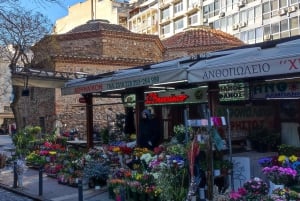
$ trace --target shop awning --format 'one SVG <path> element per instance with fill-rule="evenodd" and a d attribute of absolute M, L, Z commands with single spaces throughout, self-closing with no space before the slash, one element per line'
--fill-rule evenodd
<path fill-rule="evenodd" d="M 221 81 L 245 78 L 258 77 L 266 77 L 280 75 L 290 75 L 294 73 L 300 73 L 300 39 L 279 44 L 274 47 L 264 49 L 259 47 L 244 49 L 242 49 L 232 54 L 220 57 L 200 61 L 191 66 L 188 70 L 188 83 L 197 83 L 215 81 Z"/>
<path fill-rule="evenodd" d="M 137 87 L 157 85 L 172 82 L 187 81 L 187 74 L 186 69 L 192 62 L 191 57 L 184 57 L 177 59 L 173 60 L 159 63 L 151 65 L 138 68 L 139 67 L 115 71 L 106 76 L 97 75 L 99 78 L 95 79 L 87 77 L 88 78 L 77 79 L 67 82 L 62 89 L 62 95 L 80 94 L 100 92 L 107 92 L 116 90 L 120 90 L 128 88 L 133 88 Z"/>

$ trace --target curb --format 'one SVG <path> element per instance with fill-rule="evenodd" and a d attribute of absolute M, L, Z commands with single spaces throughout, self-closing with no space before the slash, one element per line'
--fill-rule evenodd
<path fill-rule="evenodd" d="M 14 188 L 0 183 L 0 188 L 3 188 L 4 189 L 20 195 L 25 196 L 36 201 L 52 201 L 50 200 L 49 200 L 41 196 L 37 196 L 24 191 L 22 189 L 18 188 Z"/>

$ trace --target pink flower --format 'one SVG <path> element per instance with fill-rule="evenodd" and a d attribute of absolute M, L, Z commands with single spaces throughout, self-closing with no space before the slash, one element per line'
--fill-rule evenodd
<path fill-rule="evenodd" d="M 242 198 L 242 196 L 239 192 L 234 191 L 230 192 L 230 196 L 229 194 L 230 199 L 236 200 L 240 200 L 238 199 Z"/>

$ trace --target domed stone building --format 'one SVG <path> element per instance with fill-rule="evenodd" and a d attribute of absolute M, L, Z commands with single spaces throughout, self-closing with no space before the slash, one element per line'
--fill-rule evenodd
<path fill-rule="evenodd" d="M 166 39 L 162 40 L 163 46 L 164 44 L 165 50 L 164 59 L 167 60 L 180 57 L 187 56 L 191 56 L 207 52 L 227 49 L 244 45 L 242 41 L 235 37 L 219 30 L 214 30 L 209 27 L 205 26 L 201 26 L 197 27 L 191 27 L 170 37 Z"/>
<path fill-rule="evenodd" d="M 111 24 L 107 21 L 101 20 L 94 20 L 77 27 L 65 34 L 48 36 L 35 45 L 33 49 L 35 56 L 34 63 L 36 68 L 48 71 L 71 72 L 81 72 L 82 74 L 99 75 L 126 68 L 139 66 L 189 55 L 196 55 L 204 52 L 224 49 L 244 45 L 241 41 L 225 33 L 204 27 L 190 29 L 162 41 L 155 35 L 138 34 L 130 32 L 122 26 Z M 24 116 L 27 125 L 40 125 L 44 128 L 45 132 L 51 132 L 54 128 L 58 128 L 61 132 L 76 128 L 81 132 L 84 138 L 86 121 L 85 104 L 79 103 L 80 97 L 76 95 L 61 96 L 61 88 L 46 88 L 30 87 L 30 97 L 21 97 L 20 102 L 21 106 L 26 105 Z M 101 98 L 94 99 L 93 124 L 102 128 L 113 122 L 117 113 L 125 111 L 120 98 Z"/>

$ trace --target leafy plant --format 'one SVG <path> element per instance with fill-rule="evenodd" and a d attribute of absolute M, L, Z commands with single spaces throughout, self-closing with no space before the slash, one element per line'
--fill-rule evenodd
<path fill-rule="evenodd" d="M 165 167 L 160 170 L 158 174 L 159 174 L 159 176 L 156 181 L 156 185 L 158 189 L 162 189 L 162 192 L 164 192 L 159 195 L 161 201 L 171 201 L 169 200 L 176 201 L 180 201 L 184 200 L 188 192 L 188 172 L 186 167 L 180 168 Z"/>
<path fill-rule="evenodd" d="M 19 131 L 14 135 L 13 134 L 12 140 L 16 148 L 16 155 L 19 157 L 24 157 L 29 154 L 31 150 L 30 149 L 32 146 L 31 142 L 34 140 L 35 140 L 37 134 L 40 130 L 39 131 L 38 127 L 25 127 L 25 128 Z"/>

